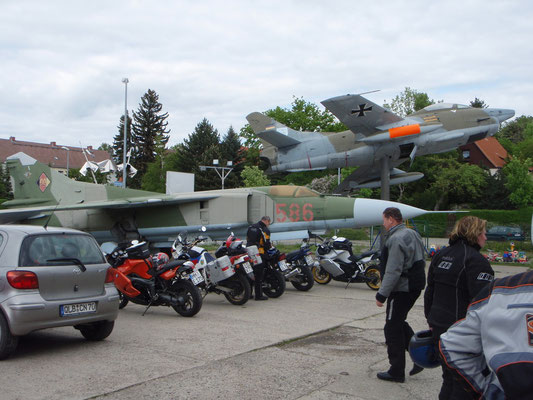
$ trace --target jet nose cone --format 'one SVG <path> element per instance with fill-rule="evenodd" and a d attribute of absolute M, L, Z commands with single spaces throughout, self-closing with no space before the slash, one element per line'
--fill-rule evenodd
<path fill-rule="evenodd" d="M 511 118 L 515 115 L 515 111 L 511 109 L 502 109 L 492 108 L 488 108 L 484 110 L 488 115 L 496 119 L 501 123 L 506 120 Z"/>

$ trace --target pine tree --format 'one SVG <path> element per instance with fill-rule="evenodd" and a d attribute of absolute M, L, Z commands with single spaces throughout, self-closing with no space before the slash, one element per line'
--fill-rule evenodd
<path fill-rule="evenodd" d="M 181 145 L 175 147 L 176 151 L 168 165 L 172 165 L 172 169 L 182 172 L 189 172 L 195 174 L 195 191 L 199 190 L 220 189 L 220 179 L 214 170 L 200 171 L 200 165 L 208 166 L 212 166 L 213 160 L 220 158 L 220 138 L 217 130 L 205 118 L 198 124 L 195 129 Z"/>
<path fill-rule="evenodd" d="M 233 169 L 225 181 L 225 188 L 233 188 L 242 186 L 242 180 L 240 176 L 244 166 L 243 163 L 243 152 L 241 143 L 238 135 L 231 125 L 223 139 L 220 148 L 221 167 L 227 165 L 227 161 L 231 161 Z"/>
<path fill-rule="evenodd" d="M 124 134 L 124 115 L 121 115 L 119 126 L 117 127 L 118 131 L 113 140 L 112 151 L 112 157 L 114 162 L 118 165 L 123 163 Z M 127 147 L 127 151 L 131 150 L 132 144 L 131 125 L 132 121 L 128 114 L 127 121 L 127 138 L 126 143 Z"/>
<path fill-rule="evenodd" d="M 162 106 L 159 102 L 159 97 L 155 91 L 150 89 L 142 96 L 138 111 L 133 111 L 132 139 L 134 146 L 134 151 L 132 155 L 131 163 L 138 171 L 135 177 L 130 181 L 132 187 L 140 188 L 141 184 L 142 178 L 146 171 L 149 163 L 155 162 L 156 156 L 161 156 L 169 139 L 167 124 L 168 113 L 161 113 Z"/>
<path fill-rule="evenodd" d="M 9 172 L 8 173 L 7 167 L 3 164 L 0 163 L 0 199 L 11 199 L 12 197 L 12 189 Z"/>

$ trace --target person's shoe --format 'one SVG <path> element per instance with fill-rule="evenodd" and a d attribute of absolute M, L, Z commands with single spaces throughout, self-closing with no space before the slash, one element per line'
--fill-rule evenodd
<path fill-rule="evenodd" d="M 259 296 L 261 297 L 256 297 L 255 300 L 257 301 L 268 300 L 268 297 L 266 296 Z"/>
<path fill-rule="evenodd" d="M 387 381 L 403 383 L 405 380 L 406 379 L 402 376 L 394 376 L 392 375 L 388 372 L 381 372 L 377 373 L 377 378 L 383 380 Z"/>
<path fill-rule="evenodd" d="M 416 364 L 414 364 L 413 367 L 409 373 L 410 377 L 411 376 L 415 375 L 421 372 L 424 368 Z"/>

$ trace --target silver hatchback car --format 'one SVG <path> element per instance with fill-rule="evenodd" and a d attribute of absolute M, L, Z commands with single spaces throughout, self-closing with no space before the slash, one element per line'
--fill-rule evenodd
<path fill-rule="evenodd" d="M 113 274 L 94 238 L 86 233 L 75 230 L 62 228 L 46 228 L 28 225 L 0 225 L 0 359 L 4 359 L 14 352 L 18 342 L 18 336 L 40 329 L 64 326 L 75 326 L 87 340 L 103 340 L 112 332 L 115 320 L 118 314 L 119 296 L 113 282 Z"/>

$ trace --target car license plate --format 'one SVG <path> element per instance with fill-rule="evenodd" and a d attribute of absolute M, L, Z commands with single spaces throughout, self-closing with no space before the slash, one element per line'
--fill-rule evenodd
<path fill-rule="evenodd" d="M 288 269 L 285 261 L 286 260 L 282 260 L 278 262 L 279 268 L 280 266 L 281 271 L 286 271 Z"/>
<path fill-rule="evenodd" d="M 96 312 L 96 302 L 87 302 L 89 303 L 68 304 L 60 305 L 60 317 L 67 316 L 94 313 Z"/>
<path fill-rule="evenodd" d="M 313 265 L 314 261 L 312 257 L 313 256 L 307 255 L 305 257 L 306 262 L 309 266 Z"/>
<path fill-rule="evenodd" d="M 200 284 L 204 280 L 202 276 L 199 271 L 194 271 L 194 272 L 190 274 L 190 278 L 193 284 L 196 285 Z"/>
<path fill-rule="evenodd" d="M 246 262 L 242 264 L 246 273 L 248 274 L 253 272 L 253 270 L 249 262 Z"/>

